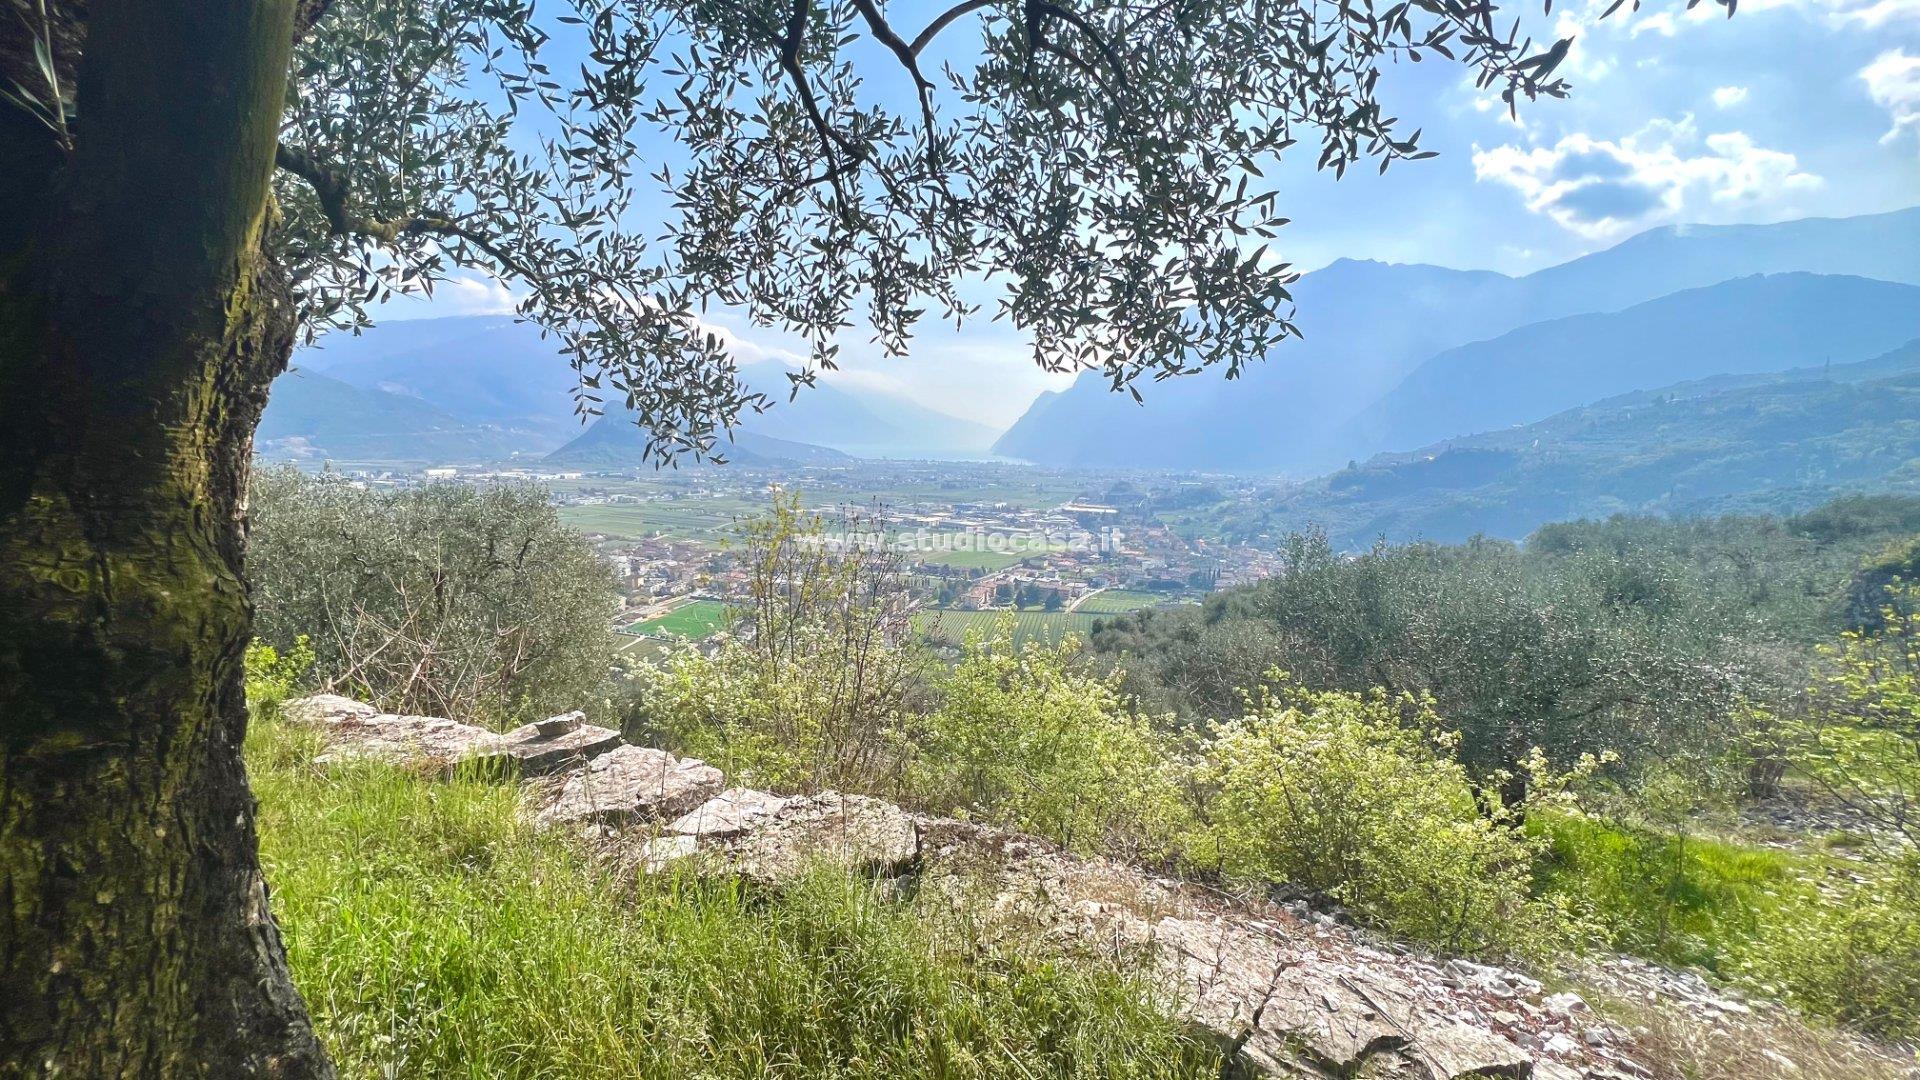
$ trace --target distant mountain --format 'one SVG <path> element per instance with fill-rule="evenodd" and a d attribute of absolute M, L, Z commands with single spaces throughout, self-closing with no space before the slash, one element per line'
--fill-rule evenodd
<path fill-rule="evenodd" d="M 1286 343 L 1233 382 L 1207 372 L 1139 386 L 1145 404 L 1110 390 L 1106 377 L 1088 371 L 1065 390 L 1041 398 L 993 445 L 996 454 L 1052 465 L 1257 470 L 1288 469 L 1309 458 L 1330 424 L 1346 418 L 1393 385 L 1414 362 L 1446 346 L 1509 328 L 1504 300 L 1513 280 L 1494 273 L 1341 259 L 1301 279 L 1294 288 L 1302 339 Z"/>
<path fill-rule="evenodd" d="M 274 460 L 333 460 L 438 464 L 494 461 L 510 456 L 521 442 L 518 434 L 493 426 L 463 420 L 417 400 L 383 390 L 356 387 L 313 371 L 293 370 L 277 380 L 255 438 L 255 453 Z"/>
<path fill-rule="evenodd" d="M 1666 295 L 1756 274 L 1808 271 L 1920 284 L 1920 207 L 1881 215 L 1730 227 L 1676 226 L 1648 231 L 1601 252 L 1519 278 L 1486 272 L 1341 260 L 1302 278 L 1294 290 L 1303 339 L 1286 342 L 1235 382 L 1205 373 L 1142 387 L 1144 406 L 1111 391 L 1098 373 L 1086 373 L 1064 392 L 1036 403 L 995 445 L 995 453 L 1042 463 L 1309 473 L 1332 467 L 1354 451 L 1331 441 L 1348 421 L 1435 353 L 1535 323 L 1585 313 L 1616 311 Z M 1475 430 L 1461 425 L 1446 435 Z"/>
<path fill-rule="evenodd" d="M 545 453 L 579 434 L 582 425 L 573 408 L 573 394 L 579 380 L 552 343 L 541 338 L 538 329 L 507 316 L 474 316 L 386 322 L 356 336 L 337 332 L 295 355 L 295 365 L 359 387 L 415 398 L 433 408 L 471 422 L 491 424 L 519 434 L 518 450 Z"/>
<path fill-rule="evenodd" d="M 297 356 L 298 365 L 356 386 L 416 398 L 450 415 L 514 432 L 521 451 L 546 453 L 581 435 L 583 423 L 573 405 L 578 376 L 536 328 L 503 315 L 386 322 L 357 337 L 335 334 Z M 767 411 L 742 418 L 743 430 L 773 438 L 830 446 L 865 456 L 964 457 L 985 455 L 996 434 L 990 428 L 824 373 L 815 385 L 789 401 L 791 386 L 780 363 L 766 361 L 742 366 L 743 381 L 775 402 Z"/>
<path fill-rule="evenodd" d="M 550 465 L 570 468 L 616 470 L 652 467 L 645 453 L 646 433 L 627 415 L 607 415 L 596 420 L 579 436 L 542 460 Z M 722 442 L 715 450 L 732 464 L 758 466 L 797 465 L 843 466 L 854 464 L 858 459 L 839 450 L 778 438 L 750 431 L 737 431 L 731 442 Z"/>
<path fill-rule="evenodd" d="M 903 397 L 883 395 L 836 380 L 831 373 L 821 375 L 813 387 L 800 389 L 796 396 L 782 366 L 770 362 L 742 366 L 743 379 L 749 387 L 767 396 L 774 403 L 766 411 L 741 417 L 742 431 L 786 440 L 828 446 L 861 457 L 937 458 L 985 456 L 995 436 L 993 429 L 922 406 Z"/>
<path fill-rule="evenodd" d="M 1686 290 L 1613 313 L 1580 315 L 1533 324 L 1495 338 L 1446 350 L 1422 364 L 1393 390 L 1353 420 L 1334 442 L 1352 454 L 1419 447 L 1466 431 L 1479 432 L 1537 420 L 1569 408 L 1625 392 L 1714 375 L 1777 371 L 1819 360 L 1846 363 L 1876 356 L 1920 335 L 1920 287 L 1841 276 L 1782 274 L 1741 278 L 1705 288 Z"/>
<path fill-rule="evenodd" d="M 1377 537 L 1455 541 L 1478 533 L 1520 539 L 1545 522 L 1622 513 L 1799 512 L 1846 491 L 1920 491 L 1920 340 L 1873 360 L 1768 373 L 1717 377 L 1623 395 L 1563 412 L 1533 424 L 1445 441 L 1414 452 L 1382 456 L 1297 487 L 1263 509 L 1270 533 L 1317 524 L 1339 545 L 1362 548 Z"/>

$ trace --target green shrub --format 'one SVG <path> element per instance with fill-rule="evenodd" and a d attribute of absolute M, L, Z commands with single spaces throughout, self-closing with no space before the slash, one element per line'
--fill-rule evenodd
<path fill-rule="evenodd" d="M 1909 854 L 1872 874 L 1866 883 L 1845 887 L 1841 895 L 1829 895 L 1819 888 L 1804 890 L 1768 918 L 1762 932 L 1741 960 L 1741 974 L 1767 992 L 1788 999 L 1810 1013 L 1828 1017 L 1873 1034 L 1905 1040 L 1920 1038 L 1920 857 Z"/>
<path fill-rule="evenodd" d="M 258 470 L 250 485 L 249 580 L 257 606 L 256 631 L 261 640 L 284 651 L 309 634 L 316 682 L 393 710 L 506 726 L 575 709 L 596 710 L 607 702 L 616 590 L 612 573 L 581 535 L 562 524 L 544 489 L 532 484 L 437 484 L 401 491 L 367 491 L 336 475 L 309 476 L 289 467 Z"/>
<path fill-rule="evenodd" d="M 1547 952 L 1575 940 L 1575 922 L 1564 903 L 1530 896 L 1532 864 L 1545 844 L 1511 822 L 1496 798 L 1478 797 L 1430 706 L 1419 699 L 1282 689 L 1255 702 L 1246 717 L 1219 727 L 1207 746 L 1200 776 L 1208 822 L 1204 840 L 1189 847 L 1194 857 L 1209 856 L 1229 879 L 1293 884 L 1324 892 L 1374 926 L 1447 949 L 1471 952 Z M 1534 783 L 1535 799 L 1544 800 L 1553 785 Z"/>
<path fill-rule="evenodd" d="M 1756 752 L 1783 758 L 1791 772 L 1807 780 L 1822 794 L 1912 851 L 1920 850 L 1920 586 L 1901 585 L 1893 591 L 1898 601 L 1884 608 L 1879 629 L 1845 631 L 1837 645 L 1821 649 L 1825 664 L 1806 710 L 1777 712 L 1752 706 L 1747 724 L 1759 744 Z"/>
<path fill-rule="evenodd" d="M 634 671 L 627 727 L 632 738 L 664 740 L 676 749 L 702 757 L 752 783 L 786 790 L 823 788 L 888 793 L 900 782 L 899 730 L 923 695 L 928 656 L 912 642 L 910 597 L 896 552 L 857 545 L 837 545 L 827 533 L 827 519 L 802 510 L 797 498 L 776 497 L 768 514 L 737 526 L 738 561 L 747 575 L 743 598 L 734 612 L 742 631 L 709 656 L 690 646 Z M 857 521 L 846 524 L 856 533 L 868 531 Z"/>
<path fill-rule="evenodd" d="M 1036 643 L 1015 646 L 1013 619 L 1006 617 L 988 634 L 968 633 L 960 661 L 939 686 L 941 706 L 917 723 L 907 788 L 912 801 L 935 812 L 956 814 L 1043 835 L 1077 850 L 1150 858 L 1167 854 L 1188 818 L 1174 745 L 1147 719 L 1128 711 L 1119 695 L 1117 678 L 1099 678 L 1071 670 L 1078 643 L 1072 638 L 1053 648 Z"/>
<path fill-rule="evenodd" d="M 244 656 L 245 681 L 247 701 L 256 716 L 275 714 L 282 703 L 294 696 L 304 687 L 314 665 L 315 655 L 307 635 L 297 635 L 284 651 L 257 640 L 249 645 Z"/>
<path fill-rule="evenodd" d="M 262 854 L 294 976 L 344 1077 L 545 1078 L 551 1080 L 815 1077 L 921 1080 L 1019 1076 L 1185 1080 L 1219 1075 L 1218 1051 L 1146 1004 L 1148 991 L 1108 968 L 1070 964 L 1010 944 L 984 944 L 965 927 L 864 880 L 824 873 L 773 896 L 725 883 L 676 878 L 622 878 L 562 838 L 532 832 L 518 815 L 514 788 L 469 778 L 434 784 L 367 760 L 314 769 L 312 735 L 265 720 L 249 738 L 248 757 L 261 802 Z"/>

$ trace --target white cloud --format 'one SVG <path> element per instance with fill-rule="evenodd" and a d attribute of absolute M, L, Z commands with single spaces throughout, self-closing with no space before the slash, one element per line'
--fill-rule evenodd
<path fill-rule="evenodd" d="M 1677 32 L 1677 22 L 1672 12 L 1660 11 L 1641 18 L 1634 19 L 1628 24 L 1631 36 L 1638 37 L 1645 33 L 1654 33 L 1664 37 L 1671 37 Z"/>
<path fill-rule="evenodd" d="M 1920 0 L 1829 0 L 1819 5 L 1828 8 L 1830 16 L 1834 21 L 1845 24 L 1856 23 L 1867 29 L 1877 29 L 1892 22 L 1920 21 Z"/>
<path fill-rule="evenodd" d="M 468 274 L 460 274 L 446 279 L 435 286 L 434 314 L 459 315 L 484 315 L 511 314 L 515 311 L 516 298 L 504 284 L 491 276 Z"/>
<path fill-rule="evenodd" d="M 1910 130 L 1920 133 L 1920 56 L 1909 55 L 1903 48 L 1883 52 L 1857 74 L 1866 85 L 1869 97 L 1889 114 L 1893 124 L 1880 140 L 1884 144 L 1894 142 L 1903 131 Z"/>
<path fill-rule="evenodd" d="M 738 363 L 747 364 L 773 362 L 795 369 L 807 367 L 807 358 L 800 350 L 780 344 L 772 344 L 744 336 L 725 323 L 710 317 L 696 316 L 690 320 L 697 330 L 711 335 L 720 340 L 730 354 Z M 772 335 L 769 329 L 757 333 Z"/>
<path fill-rule="evenodd" d="M 1690 114 L 1677 121 L 1655 120 L 1636 132 L 1616 140 L 1601 140 L 1580 132 L 1565 137 L 1553 145 L 1524 148 L 1513 145 L 1474 150 L 1475 178 L 1514 187 L 1532 211 L 1544 214 L 1568 230 L 1592 239 L 1611 237 L 1654 221 L 1707 213 L 1716 205 L 1748 206 L 1779 202 L 1822 185 L 1821 177 L 1801 170 L 1794 154 L 1759 146 L 1744 132 L 1734 131 L 1700 135 Z"/>
<path fill-rule="evenodd" d="M 1725 86 L 1714 89 L 1711 96 L 1715 105 L 1722 109 L 1732 108 L 1741 104 L 1746 101 L 1749 95 L 1749 90 L 1743 86 Z"/>

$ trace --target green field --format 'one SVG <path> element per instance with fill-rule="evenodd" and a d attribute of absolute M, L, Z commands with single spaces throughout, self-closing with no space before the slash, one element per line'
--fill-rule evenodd
<path fill-rule="evenodd" d="M 1018 554 L 1005 552 L 953 550 L 949 551 L 934 550 L 930 551 L 908 551 L 902 553 L 904 561 L 911 564 L 945 565 L 964 569 L 979 568 L 991 571 L 1013 566 L 1030 555 L 1024 553 Z"/>
<path fill-rule="evenodd" d="M 557 509 L 562 521 L 580 531 L 627 539 L 635 539 L 661 533 L 680 538 L 718 540 L 739 520 L 765 514 L 766 503 L 739 499 L 716 498 L 704 500 L 694 499 L 611 505 L 606 504 L 563 506 Z"/>
<path fill-rule="evenodd" d="M 1075 610 L 1075 614 L 1117 614 L 1166 604 L 1171 600 L 1167 594 L 1130 590 L 1107 589 L 1087 597 Z"/>
<path fill-rule="evenodd" d="M 916 628 L 935 640 L 959 644 L 970 629 L 989 634 L 999 619 L 1010 618 L 1014 623 L 1014 638 L 1017 645 L 1033 641 L 1056 644 L 1070 632 L 1084 638 L 1088 635 L 1097 616 L 1089 614 L 1034 611 L 1017 612 L 987 611 L 931 610 L 919 613 L 915 619 Z"/>
<path fill-rule="evenodd" d="M 718 601 L 702 599 L 685 604 L 664 615 L 628 626 L 627 633 L 656 637 L 671 635 L 697 640 L 707 637 L 724 628 L 727 622 L 728 605 Z"/>

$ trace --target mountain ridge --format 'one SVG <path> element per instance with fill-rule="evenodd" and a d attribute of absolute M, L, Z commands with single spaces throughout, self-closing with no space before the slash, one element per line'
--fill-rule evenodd
<path fill-rule="evenodd" d="M 1030 409 L 994 446 L 1000 455 L 1051 465 L 1103 464 L 1311 475 L 1384 448 L 1336 445 L 1329 439 L 1419 365 L 1438 353 L 1546 320 L 1622 309 L 1680 291 L 1761 273 L 1840 272 L 1903 284 L 1920 284 L 1920 207 L 1854 218 L 1816 218 L 1753 226 L 1667 226 L 1640 233 L 1610 248 L 1523 276 L 1345 259 L 1303 276 L 1294 290 L 1304 337 L 1284 343 L 1235 382 L 1204 373 L 1145 387 L 1146 406 L 1109 392 L 1104 376 L 1086 372 L 1040 412 Z"/>
<path fill-rule="evenodd" d="M 427 407 L 466 422 L 512 433 L 504 449 L 524 453 L 547 454 L 578 438 L 590 424 L 574 404 L 581 387 L 576 373 L 538 329 L 507 314 L 392 321 L 359 335 L 334 334 L 296 355 L 298 367 L 358 388 L 416 400 Z M 742 381 L 773 402 L 767 410 L 742 415 L 737 430 L 768 438 L 835 448 L 861 456 L 966 457 L 983 455 L 997 433 L 991 428 L 924 406 L 903 396 L 823 374 L 814 385 L 791 397 L 786 365 L 772 358 L 741 364 Z M 270 396 L 269 417 L 276 408 Z"/>
<path fill-rule="evenodd" d="M 1321 527 L 1339 545 L 1362 548 L 1376 539 L 1456 541 L 1481 533 L 1518 540 L 1545 522 L 1633 513 L 1687 514 L 1802 511 L 1841 493 L 1880 491 L 1920 492 L 1920 339 L 1880 356 L 1857 362 L 1691 380 L 1577 406 L 1528 425 L 1452 438 L 1407 452 L 1381 455 L 1306 483 L 1280 496 L 1265 515 L 1273 528 Z"/>

